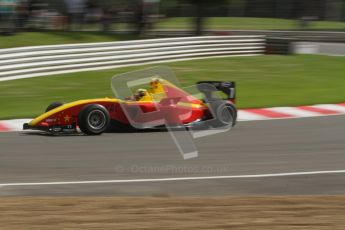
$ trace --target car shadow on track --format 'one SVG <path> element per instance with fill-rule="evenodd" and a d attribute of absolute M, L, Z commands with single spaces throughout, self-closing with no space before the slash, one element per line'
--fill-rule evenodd
<path fill-rule="evenodd" d="M 27 132 L 23 132 L 22 135 L 42 136 L 51 137 L 56 137 L 75 136 L 89 136 L 81 132 L 65 133 L 55 133 L 40 131 L 25 131 Z M 150 133 L 163 132 L 167 132 L 167 130 L 165 129 L 147 129 L 143 130 L 113 130 L 105 132 L 106 133 L 118 133 L 116 134 L 125 133 Z"/>

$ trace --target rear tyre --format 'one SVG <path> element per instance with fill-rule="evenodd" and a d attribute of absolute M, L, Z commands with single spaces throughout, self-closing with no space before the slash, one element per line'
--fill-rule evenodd
<path fill-rule="evenodd" d="M 236 107 L 232 104 L 226 101 L 224 101 L 218 100 L 220 101 L 215 101 L 210 104 L 212 105 L 210 105 L 213 110 L 215 116 L 212 121 L 211 126 L 216 128 L 219 127 L 231 126 L 232 127 L 236 124 L 237 116 L 237 111 Z"/>
<path fill-rule="evenodd" d="M 51 103 L 46 109 L 45 112 L 47 112 L 63 105 L 65 103 L 59 102 L 55 102 Z"/>
<path fill-rule="evenodd" d="M 106 131 L 108 129 L 110 122 L 110 117 L 109 113 L 105 107 L 101 105 L 96 104 L 92 104 L 84 107 L 80 112 L 78 116 L 78 125 L 81 131 L 86 134 L 89 135 L 99 135 Z"/>

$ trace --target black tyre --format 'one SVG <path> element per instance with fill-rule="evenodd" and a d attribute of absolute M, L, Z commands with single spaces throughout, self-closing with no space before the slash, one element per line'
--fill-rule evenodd
<path fill-rule="evenodd" d="M 232 126 L 235 126 L 237 122 L 237 109 L 235 105 L 230 103 L 226 103 L 228 104 L 226 105 L 229 110 L 231 113 L 233 117 L 233 121 Z"/>
<path fill-rule="evenodd" d="M 216 100 L 218 101 L 211 102 L 210 105 L 213 110 L 215 116 L 212 121 L 211 125 L 214 127 L 222 127 L 230 125 L 233 126 L 236 124 L 237 116 L 237 111 L 236 107 L 232 104 L 226 101 Z"/>
<path fill-rule="evenodd" d="M 54 102 L 52 103 L 46 108 L 45 112 L 47 112 L 56 108 L 59 107 L 65 103 L 59 102 Z"/>
<path fill-rule="evenodd" d="M 84 107 L 80 112 L 78 116 L 78 125 L 81 131 L 86 134 L 89 135 L 99 135 L 106 131 L 108 129 L 110 122 L 110 117 L 109 113 L 105 107 L 101 105 L 96 104 L 92 104 Z"/>

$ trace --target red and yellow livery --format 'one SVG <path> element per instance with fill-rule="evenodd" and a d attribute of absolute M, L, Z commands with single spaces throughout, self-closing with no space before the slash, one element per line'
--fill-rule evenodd
<path fill-rule="evenodd" d="M 46 112 L 34 119 L 29 123 L 24 124 L 23 129 L 30 129 L 41 130 L 53 133 L 66 133 L 77 132 L 78 128 L 84 133 L 88 135 L 97 135 L 107 131 L 118 130 L 129 130 L 155 128 L 162 128 L 167 125 L 172 126 L 202 126 L 207 123 L 206 128 L 212 128 L 212 126 L 233 125 L 236 123 L 237 111 L 234 104 L 235 96 L 235 82 L 227 82 L 211 81 L 198 83 L 198 88 L 204 95 L 206 99 L 199 99 L 163 79 L 152 79 L 149 90 L 140 90 L 140 95 L 134 94 L 131 98 L 127 99 L 106 98 L 82 100 L 64 104 L 56 102 L 48 106 Z M 215 99 L 212 94 L 215 91 L 221 91 L 228 96 L 224 99 Z"/>

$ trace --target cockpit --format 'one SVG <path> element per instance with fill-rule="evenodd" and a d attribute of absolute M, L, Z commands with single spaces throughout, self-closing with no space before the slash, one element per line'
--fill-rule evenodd
<path fill-rule="evenodd" d="M 165 90 L 164 92 L 163 80 L 162 80 L 158 78 L 154 78 L 150 81 L 149 88 L 149 89 L 140 88 L 135 91 L 132 97 L 128 98 L 128 100 L 137 101 L 159 101 L 165 97 L 166 97 Z"/>

